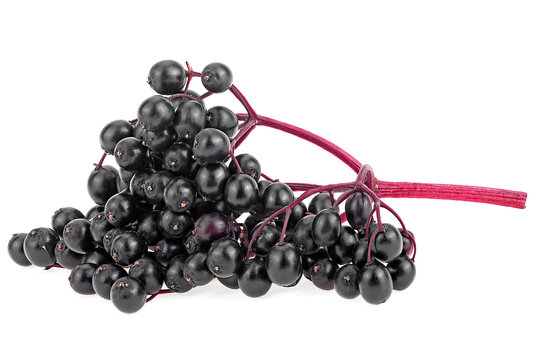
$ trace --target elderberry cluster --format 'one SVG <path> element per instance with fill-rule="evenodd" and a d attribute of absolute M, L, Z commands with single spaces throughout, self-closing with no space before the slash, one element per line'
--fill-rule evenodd
<path fill-rule="evenodd" d="M 77 293 L 98 295 L 111 300 L 119 310 L 129 313 L 137 311 L 156 295 L 167 292 L 183 293 L 207 284 L 215 278 L 228 288 L 239 289 L 249 297 L 258 297 L 267 293 L 273 284 L 292 288 L 304 276 L 320 289 L 333 290 L 348 300 L 361 295 L 369 303 L 378 304 L 387 300 L 393 290 L 405 290 L 415 278 L 415 265 L 411 257 L 415 250 L 413 235 L 405 229 L 373 221 L 375 199 L 361 186 L 346 185 L 315 194 L 307 206 L 289 184 L 271 180 L 262 173 L 259 161 L 250 154 L 235 155 L 236 148 L 247 132 L 247 121 L 241 124 L 236 114 L 226 107 L 218 106 L 207 109 L 203 99 L 213 94 L 233 90 L 233 77 L 229 68 L 221 63 L 210 64 L 200 73 L 169 60 L 159 62 L 151 68 L 147 82 L 159 94 L 142 101 L 134 121 L 116 120 L 106 125 L 100 135 L 100 145 L 106 153 L 89 176 L 87 187 L 90 196 L 96 204 L 86 215 L 74 208 L 66 207 L 53 213 L 51 228 L 37 228 L 26 234 L 15 234 L 8 246 L 9 253 L 15 262 L 22 266 L 61 267 L 71 270 L 70 285 Z M 188 88 L 192 79 L 199 76 L 207 92 L 201 96 Z M 107 155 L 113 155 L 119 168 L 102 164 Z M 333 194 L 345 190 L 345 198 L 335 199 Z M 345 216 L 340 215 L 339 206 L 344 200 Z M 350 226 L 343 225 L 346 217 Z"/>

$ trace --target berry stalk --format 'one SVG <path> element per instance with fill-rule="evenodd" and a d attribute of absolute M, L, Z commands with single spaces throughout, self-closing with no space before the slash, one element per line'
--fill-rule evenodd
<path fill-rule="evenodd" d="M 292 125 L 273 119 L 263 116 L 257 116 L 256 121 L 256 125 L 264 126 L 276 129 L 298 137 L 310 142 L 322 148 L 335 156 L 346 164 L 357 173 L 358 173 L 362 165 L 360 162 L 347 152 L 333 143 L 313 133 L 299 127 Z M 238 120 L 248 120 L 249 115 L 245 114 L 237 114 Z"/>
<path fill-rule="evenodd" d="M 157 292 L 151 295 L 146 299 L 146 303 L 150 302 L 152 300 L 158 296 L 159 295 L 164 294 L 168 294 L 175 293 L 171 290 L 167 289 L 162 289 Z"/>
<path fill-rule="evenodd" d="M 256 239 L 261 233 L 262 229 L 272 220 L 278 216 L 286 212 L 290 215 L 291 209 L 304 200 L 313 195 L 322 192 L 330 191 L 339 192 L 343 189 L 347 189 L 349 187 L 354 187 L 356 183 L 342 183 L 338 184 L 332 184 L 311 189 L 305 192 L 301 195 L 293 202 L 277 211 L 263 221 L 262 225 L 258 229 L 253 235 L 250 241 L 246 254 L 246 258 L 248 258 L 252 255 L 251 248 L 253 243 Z M 286 226 L 282 229 L 282 233 L 285 234 Z M 288 220 L 287 214 L 286 216 L 287 220 Z"/>
<path fill-rule="evenodd" d="M 106 158 L 108 154 L 105 151 L 98 163 L 94 163 L 93 165 L 97 168 L 101 168 L 103 165 L 104 161 Z"/>

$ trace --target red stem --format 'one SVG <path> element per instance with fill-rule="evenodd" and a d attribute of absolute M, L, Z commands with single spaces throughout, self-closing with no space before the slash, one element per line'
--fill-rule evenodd
<path fill-rule="evenodd" d="M 236 158 L 234 154 L 234 151 L 232 151 L 231 150 L 230 155 L 237 168 L 238 172 L 238 173 L 242 173 L 242 170 L 239 163 Z"/>
<path fill-rule="evenodd" d="M 209 91 L 207 91 L 207 92 L 203 94 L 194 100 L 198 102 L 212 95 L 213 95 L 213 93 Z"/>
<path fill-rule="evenodd" d="M 166 294 L 175 293 L 171 290 L 167 289 L 164 289 L 160 290 L 156 293 L 153 294 L 146 299 L 146 303 L 150 302 L 152 300 L 159 295 L 164 294 Z"/>
<path fill-rule="evenodd" d="M 252 118 L 256 120 L 258 119 L 258 115 L 241 92 L 240 92 L 238 88 L 236 88 L 234 84 L 229 89 L 229 90 L 241 103 L 249 114 L 245 116 Z"/>
<path fill-rule="evenodd" d="M 291 209 L 298 204 L 307 198 L 317 193 L 328 191 L 341 191 L 342 188 L 346 188 L 350 186 L 354 186 L 354 183 L 342 183 L 338 184 L 333 184 L 322 186 L 308 190 L 298 197 L 295 201 L 288 205 L 282 208 L 274 213 L 266 219 L 262 223 L 252 237 L 246 254 L 247 259 L 251 254 L 251 248 L 255 240 L 260 234 L 263 228 L 272 220 L 279 215 Z"/>
<path fill-rule="evenodd" d="M 264 126 L 273 128 L 296 136 L 312 143 L 320 147 L 334 155 L 350 167 L 357 173 L 362 166 L 360 162 L 351 155 L 333 143 L 317 135 L 299 127 L 281 122 L 277 120 L 262 116 L 257 116 L 257 120 L 256 125 Z M 249 115 L 245 114 L 236 114 L 239 119 L 243 120 Z"/>
<path fill-rule="evenodd" d="M 64 267 L 57 263 L 55 263 L 51 265 L 45 267 L 44 270 L 50 270 L 52 268 L 64 268 Z"/>
<path fill-rule="evenodd" d="M 171 96 L 170 94 L 169 99 L 178 98 L 185 98 L 189 100 L 195 100 L 197 99 L 192 96 L 184 93 L 180 93 L 172 95 Z"/>
<path fill-rule="evenodd" d="M 482 187 L 457 185 L 433 184 L 406 182 L 392 182 L 378 181 L 376 192 L 379 198 L 416 198 L 435 199 L 465 201 L 471 202 L 484 203 L 509 207 L 524 209 L 527 197 L 527 193 L 514 191 Z"/>
<path fill-rule="evenodd" d="M 97 168 L 101 168 L 108 154 L 109 153 L 105 152 L 104 153 L 101 158 L 99 162 L 95 164 L 96 163 L 92 164 Z"/>
<path fill-rule="evenodd" d="M 284 223 L 282 229 L 282 231 L 279 242 L 281 244 L 284 242 L 286 231 L 292 210 L 290 209 L 286 211 L 286 213 Z"/>
<path fill-rule="evenodd" d="M 265 179 L 270 182 L 275 182 L 276 180 L 271 178 L 265 174 L 263 173 L 261 173 L 261 176 Z"/>

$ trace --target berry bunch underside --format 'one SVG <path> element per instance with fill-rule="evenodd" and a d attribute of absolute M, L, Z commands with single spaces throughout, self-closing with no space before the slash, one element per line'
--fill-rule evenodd
<path fill-rule="evenodd" d="M 394 291 L 409 288 L 415 277 L 416 240 L 400 217 L 382 198 L 399 197 L 462 200 L 524 208 L 527 194 L 506 190 L 454 185 L 390 182 L 377 180 L 370 165 L 363 165 L 351 155 L 326 139 L 298 127 L 257 114 L 233 82 L 232 72 L 225 64 L 211 63 L 200 73 L 169 59 L 156 63 L 150 70 L 148 83 L 158 94 L 144 100 L 138 109 L 137 120 L 115 120 L 106 125 L 100 135 L 100 145 L 105 152 L 90 174 L 87 186 L 89 194 L 96 204 L 86 215 L 72 207 L 61 208 L 53 214 L 51 228 L 37 228 L 27 233 L 15 234 L 8 244 L 8 251 L 14 261 L 22 266 L 61 267 L 72 270 L 68 280 L 75 291 L 82 294 L 96 294 L 111 301 L 119 310 L 129 313 L 137 311 L 156 296 L 165 293 L 183 293 L 207 284 L 215 278 L 228 288 L 239 289 L 250 298 L 265 295 L 273 284 L 292 288 L 304 277 L 321 290 L 335 290 L 342 298 L 352 299 L 361 295 L 366 302 L 376 304 L 384 303 Z M 257 126 L 269 127 L 289 133 L 317 145 L 331 153 L 357 173 L 356 178 L 349 182 L 325 185 L 283 182 L 271 178 L 262 172 L 260 162 L 250 154 L 237 154 L 237 149 Z M 247 111 L 238 114 L 221 105 L 206 109 L 204 98 L 227 91 L 231 92 Z M 206 92 L 201 95 L 189 89 L 193 78 L 200 78 Z M 381 210 L 392 213 L 399 223 L 395 226 L 382 221 Z M 109 154 L 114 157 L 119 168 L 103 164 Z"/>

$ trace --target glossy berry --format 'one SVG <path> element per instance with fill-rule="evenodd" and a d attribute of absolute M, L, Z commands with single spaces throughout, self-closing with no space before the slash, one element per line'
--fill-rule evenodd
<path fill-rule="evenodd" d="M 170 260 L 179 255 L 184 256 L 188 255 L 186 250 L 184 246 L 181 241 L 173 240 L 162 240 L 157 243 L 155 249 L 154 256 L 157 261 L 161 266 L 166 267 L 170 261 Z"/>
<path fill-rule="evenodd" d="M 136 231 L 146 242 L 150 246 L 154 246 L 158 241 L 162 239 L 162 235 L 158 227 L 158 220 L 160 213 L 159 211 L 152 211 L 138 218 Z"/>
<path fill-rule="evenodd" d="M 92 237 L 96 244 L 103 245 L 103 239 L 107 232 L 114 228 L 114 226 L 108 222 L 104 213 L 104 212 L 98 214 L 90 220 L 90 230 Z"/>
<path fill-rule="evenodd" d="M 160 204 L 164 202 L 164 190 L 167 185 L 173 180 L 173 176 L 165 171 L 161 170 L 153 173 L 149 176 L 145 182 L 144 193 L 145 191 L 145 198 L 149 201 L 154 204 Z"/>
<path fill-rule="evenodd" d="M 174 110 L 172 102 L 164 97 L 156 95 L 143 101 L 138 110 L 138 119 L 145 130 L 157 132 L 162 131 L 171 126 L 174 118 Z"/>
<path fill-rule="evenodd" d="M 178 293 L 182 293 L 187 292 L 192 289 L 192 285 L 188 283 L 184 277 L 183 271 L 186 258 L 186 256 L 182 255 L 178 255 L 171 259 L 168 264 L 165 270 L 164 275 L 164 280 L 167 287 L 171 290 Z"/>
<path fill-rule="evenodd" d="M 120 265 L 125 266 L 131 265 L 137 260 L 141 258 L 143 254 L 145 254 L 147 250 L 147 244 L 135 231 L 127 231 L 115 237 L 110 250 L 111 255 L 114 261 Z"/>
<path fill-rule="evenodd" d="M 368 251 L 369 245 L 369 241 L 366 239 L 360 239 L 355 245 L 353 249 L 352 256 L 352 262 L 358 269 L 362 269 L 367 263 Z M 373 258 L 373 253 L 372 256 Z"/>
<path fill-rule="evenodd" d="M 192 148 L 193 154 L 196 160 L 202 163 L 211 162 L 219 162 L 224 161 L 228 158 L 231 148 L 229 137 L 223 132 L 217 129 L 211 128 L 207 128 L 200 131 L 195 137 L 194 143 Z"/>
<path fill-rule="evenodd" d="M 110 300 L 110 293 L 112 286 L 114 282 L 123 277 L 127 276 L 127 272 L 121 266 L 114 264 L 105 264 L 98 266 L 92 277 L 92 286 L 95 292 L 101 297 L 105 299 Z"/>
<path fill-rule="evenodd" d="M 105 165 L 107 166 L 97 167 L 91 171 L 87 184 L 88 193 L 94 202 L 99 205 L 105 205 L 109 198 L 118 192 L 117 184 L 119 177 L 118 171 L 113 166 Z"/>
<path fill-rule="evenodd" d="M 215 201 L 223 198 L 225 186 L 230 176 L 230 174 L 227 166 L 221 162 L 215 163 L 206 163 L 201 166 L 196 175 L 195 180 L 196 189 L 201 196 L 209 200 Z"/>
<path fill-rule="evenodd" d="M 295 246 L 301 255 L 309 255 L 317 252 L 320 246 L 313 240 L 312 231 L 312 225 L 316 215 L 307 215 L 300 219 L 297 223 L 294 230 L 293 237 L 291 241 Z"/>
<path fill-rule="evenodd" d="M 404 234 L 404 230 L 400 228 L 398 228 L 398 230 L 401 234 L 403 242 L 403 244 L 402 255 L 406 255 L 406 256 L 410 257 L 413 251 L 413 246 L 412 242 L 409 237 Z M 411 231 L 407 230 L 410 235 L 414 235 Z"/>
<path fill-rule="evenodd" d="M 139 280 L 144 286 L 148 294 L 153 294 L 157 292 L 161 289 L 164 279 L 164 274 L 163 269 L 160 264 L 156 261 L 150 258 L 143 258 L 134 262 L 131 266 L 129 270 L 129 276 L 133 277 Z"/>
<path fill-rule="evenodd" d="M 385 228 L 385 232 L 380 232 L 374 237 L 372 248 L 372 252 L 378 260 L 385 262 L 389 262 L 393 260 L 401 254 L 403 246 L 402 238 L 400 233 L 397 228 L 390 224 L 384 224 Z"/>
<path fill-rule="evenodd" d="M 57 263 L 63 267 L 71 270 L 78 265 L 82 263 L 84 256 L 83 254 L 76 253 L 68 248 L 63 240 L 59 240 L 56 244 L 54 251 L 55 258 Z"/>
<path fill-rule="evenodd" d="M 353 228 L 346 226 L 342 226 L 341 229 L 340 234 L 336 243 L 328 247 L 328 252 L 331 259 L 335 261 L 339 264 L 346 264 L 351 262 L 354 248 L 358 240 L 358 236 Z"/>
<path fill-rule="evenodd" d="M 260 233 L 254 241 L 251 248 L 256 255 L 256 256 L 265 257 L 273 246 L 276 245 L 279 240 L 282 232 L 278 230 L 274 224 L 268 223 L 262 228 Z M 258 223 L 251 232 L 251 237 L 253 237 L 258 231 L 262 224 L 263 223 Z"/>
<path fill-rule="evenodd" d="M 120 234 L 124 232 L 125 232 L 125 230 L 120 228 L 113 228 L 110 230 L 104 235 L 103 240 L 103 246 L 106 251 L 110 254 L 110 250 L 114 239 Z"/>
<path fill-rule="evenodd" d="M 203 215 L 208 213 L 217 212 L 221 212 L 227 214 L 231 213 L 227 206 L 224 200 L 222 199 L 215 202 L 209 200 L 202 197 L 197 197 L 195 202 L 190 211 L 193 220 L 196 220 Z"/>
<path fill-rule="evenodd" d="M 399 291 L 407 289 L 411 285 L 415 278 L 416 274 L 416 270 L 414 262 L 406 255 L 401 255 L 386 265 L 392 279 L 393 285 L 393 289 Z"/>
<path fill-rule="evenodd" d="M 195 137 L 205 126 L 205 110 L 202 104 L 193 100 L 189 100 L 181 104 L 176 113 L 173 122 L 173 126 L 178 135 L 180 141 L 188 142 L 191 144 Z"/>
<path fill-rule="evenodd" d="M 158 229 L 165 239 L 173 239 L 177 240 L 182 239 L 192 230 L 193 226 L 192 218 L 188 212 L 182 213 L 175 213 L 168 209 L 161 212 L 158 219 Z"/>
<path fill-rule="evenodd" d="M 255 208 L 257 202 L 259 197 L 259 190 L 256 181 L 248 175 L 244 174 L 231 175 L 227 182 L 224 191 L 224 195 L 225 201 L 229 209 L 237 213 L 247 212 Z"/>
<path fill-rule="evenodd" d="M 211 108 L 207 111 L 206 118 L 206 127 L 211 128 L 215 128 L 225 133 L 228 137 L 232 137 L 237 133 L 238 125 L 238 121 L 237 117 L 235 113 L 229 109 L 223 106 L 216 106 Z"/>
<path fill-rule="evenodd" d="M 248 232 L 250 235 L 253 234 L 253 230 L 259 223 L 259 218 L 253 215 L 248 215 L 244 221 L 243 222 L 244 224 L 247 228 Z"/>
<path fill-rule="evenodd" d="M 315 214 L 318 214 L 321 210 L 326 209 L 331 209 L 332 207 L 332 199 L 329 193 L 323 192 L 324 193 L 320 193 L 313 197 L 308 207 L 308 212 Z M 339 207 L 338 206 L 335 210 L 339 212 Z"/>
<path fill-rule="evenodd" d="M 235 290 L 240 288 L 240 287 L 238 283 L 238 278 L 236 274 L 233 274 L 232 276 L 225 278 L 217 277 L 217 279 L 221 284 L 230 289 L 234 289 Z"/>
<path fill-rule="evenodd" d="M 293 244 L 286 243 L 277 244 L 270 249 L 265 259 L 265 262 L 269 279 L 274 283 L 281 286 L 287 286 L 293 284 L 302 274 L 302 267 L 300 254 Z"/>
<path fill-rule="evenodd" d="M 96 205 L 91 208 L 88 211 L 85 216 L 87 218 L 85 219 L 91 220 L 93 217 L 102 212 L 104 212 L 104 205 Z M 63 229 L 62 227 L 62 231 L 63 233 Z"/>
<path fill-rule="evenodd" d="M 187 76 L 185 69 L 181 64 L 173 60 L 164 60 L 158 62 L 152 66 L 149 73 L 147 82 L 151 87 L 154 90 L 158 93 L 164 95 L 171 95 L 179 93 L 185 85 Z"/>
<path fill-rule="evenodd" d="M 306 216 L 307 208 L 303 202 L 300 202 L 292 208 L 290 217 L 289 217 L 286 229 L 286 234 L 292 234 L 295 230 L 296 225 L 302 218 Z M 283 213 L 282 216 L 279 216 L 274 219 L 279 228 L 282 228 L 285 221 L 285 216 Z"/>
<path fill-rule="evenodd" d="M 129 171 L 135 171 L 144 169 L 149 164 L 148 149 L 144 144 L 142 140 L 134 137 L 127 137 L 118 142 L 114 151 L 114 156 L 118 165 L 122 168 Z"/>
<path fill-rule="evenodd" d="M 194 184 L 191 180 L 184 178 L 175 178 L 167 184 L 164 190 L 164 202 L 168 209 L 175 212 L 183 212 L 190 209 L 194 203 L 196 199 L 196 189 Z"/>
<path fill-rule="evenodd" d="M 94 248 L 97 244 L 94 240 L 90 230 L 90 221 L 83 219 L 74 219 L 66 225 L 63 231 L 63 239 L 67 247 L 71 250 L 75 252 L 80 254 L 84 254 L 88 251 Z"/>
<path fill-rule="evenodd" d="M 263 259 L 255 258 L 247 261 L 242 264 L 237 273 L 237 278 L 239 287 L 244 294 L 250 297 L 256 298 L 265 295 L 270 290 L 272 283 L 269 278 L 265 264 Z"/>
<path fill-rule="evenodd" d="M 121 185 L 121 187 L 125 186 L 127 189 L 130 185 L 130 182 L 136 171 L 130 171 L 120 168 L 119 171 L 119 177 Z M 123 190 L 118 185 L 118 189 Z"/>
<path fill-rule="evenodd" d="M 203 215 L 196 221 L 193 233 L 200 242 L 209 244 L 216 240 L 230 236 L 232 223 L 229 217 L 224 214 L 217 212 L 213 213 L 210 213 Z"/>
<path fill-rule="evenodd" d="M 145 131 L 142 136 L 142 145 L 147 146 L 150 151 L 158 152 L 162 152 L 169 148 L 177 139 L 178 135 L 172 127 L 169 127 L 159 132 Z"/>
<path fill-rule="evenodd" d="M 107 124 L 102 130 L 99 137 L 100 143 L 102 149 L 109 154 L 113 154 L 116 146 L 118 142 L 125 138 L 133 136 L 133 125 L 127 121 L 123 120 L 116 120 Z"/>
<path fill-rule="evenodd" d="M 265 180 L 259 180 L 258 182 L 258 186 L 260 194 L 260 197 L 263 197 L 265 191 L 268 186 L 272 184 L 272 182 Z"/>
<path fill-rule="evenodd" d="M 107 251 L 103 247 L 97 246 L 84 254 L 82 261 L 82 263 L 90 263 L 99 266 L 103 264 L 113 263 L 114 261 Z"/>
<path fill-rule="evenodd" d="M 311 270 L 311 280 L 315 286 L 321 289 L 326 290 L 330 290 L 334 289 L 334 283 L 338 267 L 337 263 L 330 259 L 326 258 L 318 261 L 313 266 Z"/>
<path fill-rule="evenodd" d="M 201 78 L 203 86 L 209 91 L 215 93 L 221 93 L 227 91 L 231 86 L 233 82 L 233 76 L 231 70 L 225 65 L 221 63 L 216 62 L 208 65 L 204 68 L 201 74 Z"/>
<path fill-rule="evenodd" d="M 129 276 L 125 276 L 117 280 L 112 286 L 110 293 L 110 298 L 117 309 L 125 313 L 133 313 L 141 309 L 145 305 L 147 294 L 142 283 L 140 281 Z"/>
<path fill-rule="evenodd" d="M 133 134 L 132 136 L 138 139 L 142 139 L 143 135 L 143 134 L 146 130 L 145 125 L 143 125 L 140 121 L 136 121 L 134 125 L 133 126 Z"/>
<path fill-rule="evenodd" d="M 206 264 L 207 258 L 207 253 L 203 252 L 198 252 L 188 256 L 185 261 L 183 271 L 183 275 L 186 281 L 193 286 L 202 286 L 208 284 L 214 277 L 213 273 L 209 270 Z"/>
<path fill-rule="evenodd" d="M 247 154 L 241 154 L 235 157 L 241 169 L 242 173 L 247 175 L 254 179 L 255 181 L 259 181 L 261 174 L 261 166 L 259 162 L 256 158 L 251 155 Z M 234 161 L 231 161 L 229 167 L 231 174 L 238 174 L 240 173 Z"/>
<path fill-rule="evenodd" d="M 323 209 L 316 215 L 313 221 L 312 226 L 312 236 L 314 241 L 320 246 L 327 247 L 335 244 L 340 236 L 341 228 L 341 220 L 339 215 L 336 211 L 329 209 Z"/>
<path fill-rule="evenodd" d="M 265 210 L 268 214 L 272 214 L 277 211 L 290 204 L 295 200 L 294 194 L 290 187 L 282 182 L 276 182 L 271 184 L 267 187 L 263 193 L 263 202 Z"/>
<path fill-rule="evenodd" d="M 75 219 L 84 219 L 86 218 L 83 213 L 76 209 L 71 207 L 65 207 L 55 211 L 52 217 L 51 225 L 53 230 L 61 237 L 62 236 L 64 227 L 71 221 Z"/>
<path fill-rule="evenodd" d="M 300 275 L 298 277 L 296 281 L 289 285 L 283 287 L 289 288 L 294 287 L 301 281 L 301 280 L 303 276 L 301 275 L 303 275 L 303 271 L 302 266 L 300 270 Z"/>
<path fill-rule="evenodd" d="M 92 284 L 92 278 L 97 266 L 93 264 L 82 264 L 78 265 L 72 270 L 70 275 L 68 279 L 70 283 L 72 289 L 76 292 L 80 294 L 86 295 L 90 295 L 95 294 Z"/>
<path fill-rule="evenodd" d="M 225 278 L 234 274 L 242 264 L 242 260 L 244 255 L 241 247 L 237 241 L 231 238 L 222 238 L 212 243 L 207 254 L 207 259 L 206 263 L 208 268 L 215 276 Z"/>
<path fill-rule="evenodd" d="M 302 260 L 303 274 L 307 279 L 311 280 L 311 272 L 314 264 L 320 260 L 329 258 L 329 256 L 326 250 L 325 249 L 321 249 L 316 252 L 316 253 L 309 255 L 302 256 Z"/>
<path fill-rule="evenodd" d="M 112 225 L 116 227 L 120 227 L 125 226 L 135 221 L 137 216 L 136 209 L 136 205 L 135 200 L 133 196 L 126 192 L 122 192 L 115 195 L 109 199 L 105 206 L 104 214 L 108 222 Z"/>
<path fill-rule="evenodd" d="M 361 270 L 359 277 L 359 289 L 362 296 L 366 302 L 373 304 L 380 304 L 386 301 L 390 297 L 393 287 L 391 276 L 387 269 L 379 261 L 375 261 L 368 264 Z"/>
<path fill-rule="evenodd" d="M 357 192 L 349 197 L 346 201 L 345 206 L 345 210 L 349 224 L 355 229 L 358 230 L 363 229 L 372 210 L 372 204 L 371 200 L 367 194 L 361 192 Z"/>
<path fill-rule="evenodd" d="M 146 195 L 145 194 L 145 186 L 148 179 L 155 171 L 152 169 L 146 169 L 139 171 L 135 172 L 131 179 L 129 187 L 129 191 L 135 198 L 140 199 L 145 199 Z"/>
<path fill-rule="evenodd" d="M 177 176 L 182 176 L 187 177 L 191 175 L 192 171 L 195 161 L 193 158 L 192 148 L 188 143 L 179 142 L 172 145 L 167 149 L 163 153 L 164 166 L 166 170 L 172 173 Z"/>
<path fill-rule="evenodd" d="M 184 242 L 184 246 L 189 255 L 199 251 L 207 251 L 209 250 L 209 246 L 207 244 L 203 244 L 197 239 L 195 235 L 191 234 L 185 238 Z"/>
<path fill-rule="evenodd" d="M 338 269 L 336 273 L 334 284 L 335 284 L 335 289 L 337 294 L 346 299 L 353 299 L 359 296 L 360 292 L 358 282 L 360 271 L 357 267 L 352 264 L 347 264 Z"/>
<path fill-rule="evenodd" d="M 8 251 L 9 255 L 13 261 L 17 264 L 21 266 L 30 266 L 31 262 L 27 258 L 24 253 L 24 247 L 23 249 L 24 240 L 28 234 L 22 233 L 18 234 L 14 234 L 8 243 Z"/>

